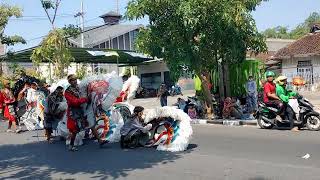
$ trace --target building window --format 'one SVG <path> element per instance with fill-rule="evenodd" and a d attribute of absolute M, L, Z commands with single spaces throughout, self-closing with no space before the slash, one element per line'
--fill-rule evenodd
<path fill-rule="evenodd" d="M 112 49 L 119 49 L 118 46 L 118 40 L 119 39 L 115 38 L 113 39 L 112 40 Z"/>
<path fill-rule="evenodd" d="M 125 50 L 130 50 L 130 42 L 129 37 L 130 39 L 129 34 L 130 33 L 126 33 L 124 36 L 125 46 Z"/>
<path fill-rule="evenodd" d="M 101 48 L 105 48 L 105 42 L 103 43 L 101 43 L 99 47 Z"/>
<path fill-rule="evenodd" d="M 314 83 L 313 72 L 313 66 L 311 60 L 307 60 L 309 61 L 298 61 L 297 70 L 297 75 L 303 78 L 306 82 L 306 84 L 312 84 Z"/>
<path fill-rule="evenodd" d="M 129 50 L 134 50 L 135 49 L 134 46 L 134 39 L 135 41 L 134 35 L 134 31 L 131 31 L 130 34 L 130 45 L 131 49 Z"/>
<path fill-rule="evenodd" d="M 93 46 L 93 48 L 99 48 L 99 45 L 95 45 L 97 46 Z"/>
<path fill-rule="evenodd" d="M 151 89 L 155 89 L 155 90 L 159 88 L 160 84 L 162 83 L 161 76 L 161 72 L 157 72 L 159 73 L 151 73 L 141 74 L 141 86 L 144 88 Z"/>
<path fill-rule="evenodd" d="M 119 48 L 120 50 L 124 50 L 124 40 L 123 35 L 122 35 L 118 37 L 119 43 Z"/>
<path fill-rule="evenodd" d="M 106 43 L 106 48 L 109 49 L 110 49 L 110 42 L 108 40 Z"/>

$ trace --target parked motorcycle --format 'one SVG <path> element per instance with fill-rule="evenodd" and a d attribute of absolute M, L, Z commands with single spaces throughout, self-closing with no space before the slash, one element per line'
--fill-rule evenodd
<path fill-rule="evenodd" d="M 290 99 L 289 101 L 289 105 L 293 109 L 295 113 L 294 120 L 294 124 L 300 128 L 302 128 L 306 127 L 310 130 L 312 131 L 316 131 L 320 130 L 320 115 L 319 113 L 315 111 L 314 107 L 310 102 L 310 101 L 303 97 L 299 95 L 298 95 L 296 99 Z M 281 119 L 277 119 L 281 113 L 278 109 L 272 107 L 268 107 L 265 103 L 261 102 L 258 103 L 259 107 L 258 111 L 256 115 L 258 122 L 259 126 L 263 129 L 271 129 L 275 127 L 282 127 L 291 123 L 287 120 Z"/>
<path fill-rule="evenodd" d="M 183 95 L 181 89 L 181 87 L 177 85 L 174 86 L 173 85 L 169 91 L 170 95 L 172 96 L 179 95 Z"/>

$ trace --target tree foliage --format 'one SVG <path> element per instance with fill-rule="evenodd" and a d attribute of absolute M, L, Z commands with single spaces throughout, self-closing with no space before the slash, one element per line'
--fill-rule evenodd
<path fill-rule="evenodd" d="M 62 0 L 40 0 L 42 6 L 53 28 L 54 28 L 54 24 L 55 22 L 58 9 Z M 52 10 L 53 12 L 51 17 L 49 12 Z"/>
<path fill-rule="evenodd" d="M 183 74 L 182 66 L 198 75 L 202 81 L 202 86 L 207 87 L 206 81 L 200 74 L 208 74 L 209 71 L 217 66 L 219 62 L 226 64 L 237 63 L 245 60 L 247 50 L 257 53 L 266 51 L 266 45 L 263 35 L 258 32 L 251 11 L 264 0 L 161 0 L 131 0 L 128 4 L 126 16 L 129 20 L 138 19 L 148 16 L 150 25 L 146 28 L 141 30 L 136 41 L 137 49 L 143 52 L 165 60 L 170 70 L 175 77 L 179 77 Z M 207 88 L 203 88 L 207 100 L 209 105 L 212 103 L 209 99 L 210 94 Z"/>
<path fill-rule="evenodd" d="M 291 31 L 289 31 L 287 27 L 282 26 L 278 26 L 273 28 L 269 28 L 264 31 L 263 34 L 264 34 L 266 38 L 272 38 L 291 39 L 298 39 L 305 35 L 309 33 L 311 27 L 315 24 L 320 24 L 320 14 L 316 12 L 314 12 L 310 14 L 310 15 L 304 22 L 300 24 Z"/>
<path fill-rule="evenodd" d="M 78 66 L 80 66 L 78 70 L 77 68 L 76 75 L 81 81 L 87 74 L 87 69 L 88 69 L 86 64 L 81 64 Z"/>
<path fill-rule="evenodd" d="M 262 35 L 258 33 L 255 22 L 250 13 L 261 1 L 253 0 L 240 1 L 236 0 L 227 1 L 221 0 L 152 0 L 131 0 L 128 5 L 126 16 L 130 19 L 138 19 L 148 15 L 150 25 L 139 33 L 136 45 L 138 49 L 151 55 L 164 58 L 171 69 L 181 69 L 181 65 L 187 66 L 197 73 L 217 65 L 218 60 L 221 59 L 228 63 L 238 62 L 245 59 L 246 50 L 249 49 L 255 52 L 261 52 L 266 50 L 266 46 Z"/>
<path fill-rule="evenodd" d="M 17 43 L 21 43 L 25 44 L 27 42 L 21 37 L 16 35 L 12 36 L 8 36 L 4 34 L 4 32 L 5 28 L 8 23 L 10 18 L 13 17 L 19 18 L 22 14 L 22 10 L 18 7 L 16 6 L 12 6 L 5 4 L 0 4 L 0 44 L 13 45 Z"/>
<path fill-rule="evenodd" d="M 68 37 L 74 37 L 78 36 L 81 32 L 80 28 L 76 26 L 72 25 L 68 25 L 60 29 L 54 27 L 54 25 L 57 13 L 61 0 L 40 0 L 43 8 L 47 15 L 48 19 L 52 25 L 52 29 L 47 36 L 42 42 L 40 46 L 33 51 L 31 58 L 34 64 L 38 66 L 43 62 L 49 62 L 50 74 L 51 78 L 51 63 L 54 68 L 53 74 L 55 78 L 62 78 L 66 75 L 65 71 L 70 65 L 74 58 L 68 48 Z M 48 11 L 53 10 L 52 16 L 51 17 Z"/>
<path fill-rule="evenodd" d="M 75 60 L 74 59 L 71 53 L 67 47 L 67 38 L 64 30 L 60 29 L 53 29 L 43 41 L 40 46 L 34 50 L 32 55 L 31 58 L 34 63 L 34 64 L 39 65 L 43 62 L 48 62 L 54 65 L 54 76 L 58 78 L 62 78 L 66 75 L 65 73 L 65 69 L 70 66 L 71 61 Z"/>

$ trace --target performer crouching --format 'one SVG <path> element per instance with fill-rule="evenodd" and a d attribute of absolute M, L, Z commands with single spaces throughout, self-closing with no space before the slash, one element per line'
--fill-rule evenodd
<path fill-rule="evenodd" d="M 74 142 L 77 134 L 81 130 L 87 128 L 89 124 L 84 115 L 83 108 L 82 110 L 81 105 L 86 103 L 90 103 L 91 99 L 91 97 L 86 98 L 84 97 L 80 97 L 80 93 L 77 82 L 77 79 L 75 75 L 69 75 L 67 79 L 70 85 L 66 90 L 65 93 L 65 97 L 67 101 L 68 105 L 67 114 L 67 127 L 70 133 L 71 133 L 70 137 L 70 141 L 69 150 L 72 151 L 77 151 L 78 149 L 74 146 Z M 96 129 L 94 127 L 90 127 L 92 131 L 92 132 L 98 141 L 101 147 L 103 145 L 107 142 L 106 140 L 102 140 L 99 136 Z"/>
<path fill-rule="evenodd" d="M 140 106 L 136 106 L 134 109 L 134 114 L 127 120 L 123 126 L 120 131 L 121 136 L 121 140 L 120 145 L 121 143 L 121 148 L 134 148 L 140 145 L 145 145 L 149 138 L 148 132 L 152 127 L 151 123 L 143 127 L 143 120 L 142 116 L 143 114 L 144 108 Z"/>

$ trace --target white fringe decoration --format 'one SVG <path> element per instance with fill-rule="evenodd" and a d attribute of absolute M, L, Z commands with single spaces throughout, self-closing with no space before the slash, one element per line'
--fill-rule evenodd
<path fill-rule="evenodd" d="M 136 94 L 137 90 L 138 89 L 140 84 L 140 80 L 137 76 L 133 75 L 124 83 L 122 90 L 123 91 L 129 90 L 128 91 L 127 101 L 130 103 L 132 101 Z"/>
<path fill-rule="evenodd" d="M 154 119 L 162 117 L 170 117 L 177 121 L 179 121 L 179 128 L 178 132 L 179 134 L 173 142 L 168 145 L 159 145 L 156 150 L 167 151 L 176 152 L 180 151 L 184 151 L 186 150 L 188 146 L 193 132 L 192 130 L 191 123 L 190 125 L 191 120 L 189 116 L 181 110 L 174 107 L 170 107 L 166 106 L 168 107 L 163 107 L 154 109 L 150 109 L 146 110 L 145 124 L 153 120 Z"/>

